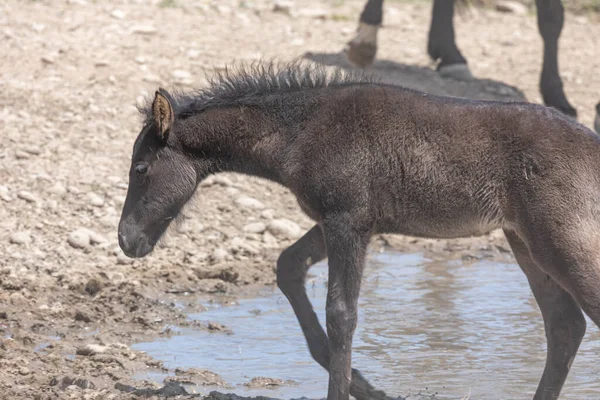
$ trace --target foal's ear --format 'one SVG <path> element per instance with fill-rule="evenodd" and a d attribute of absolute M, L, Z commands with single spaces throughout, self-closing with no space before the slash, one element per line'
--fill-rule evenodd
<path fill-rule="evenodd" d="M 171 97 L 167 91 L 161 88 L 159 88 L 155 93 L 155 98 L 152 105 L 152 115 L 158 129 L 158 134 L 161 139 L 166 142 L 170 130 L 174 122 L 174 113 L 172 105 Z"/>

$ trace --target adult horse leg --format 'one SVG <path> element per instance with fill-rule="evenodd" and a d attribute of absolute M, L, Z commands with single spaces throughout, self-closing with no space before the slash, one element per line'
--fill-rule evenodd
<path fill-rule="evenodd" d="M 437 68 L 440 75 L 454 78 L 460 80 L 472 80 L 473 77 L 467 65 L 467 62 L 459 50 L 456 44 L 453 24 L 454 6 L 455 0 L 434 0 L 430 29 L 428 39 L 428 53 L 434 61 L 440 61 Z"/>
<path fill-rule="evenodd" d="M 536 0 L 539 31 L 544 41 L 544 50 L 543 65 L 540 82 L 540 89 L 545 104 L 555 108 L 570 116 L 577 117 L 577 112 L 568 101 L 563 89 L 563 84 L 559 74 L 558 59 L 558 43 L 564 22 L 564 9 L 561 0 Z"/>
<path fill-rule="evenodd" d="M 368 0 L 360 16 L 357 33 L 353 39 L 348 43 L 344 51 L 350 61 L 361 68 L 365 68 L 373 63 L 377 50 L 377 32 L 382 22 L 383 12 L 383 0 Z"/>
<path fill-rule="evenodd" d="M 526 244 L 521 240 L 515 232 L 505 230 L 506 237 L 522 270 L 526 274 L 529 284 L 543 316 L 547 341 L 547 357 L 544 371 L 533 400 L 557 399 L 565 381 L 586 329 L 586 322 L 579 306 L 571 295 L 567 292 L 552 278 L 538 267 L 532 259 Z"/>
<path fill-rule="evenodd" d="M 295 243 L 284 251 L 279 258 L 277 264 L 277 284 L 289 301 L 296 315 L 307 342 L 312 357 L 323 367 L 328 371 L 330 362 L 328 341 L 328 337 L 319 322 L 308 297 L 304 286 L 306 274 L 311 266 L 325 258 L 327 254 L 322 230 L 317 224 Z M 387 399 L 384 393 L 374 389 L 358 370 L 353 369 L 350 392 L 357 400 L 380 399 Z"/>

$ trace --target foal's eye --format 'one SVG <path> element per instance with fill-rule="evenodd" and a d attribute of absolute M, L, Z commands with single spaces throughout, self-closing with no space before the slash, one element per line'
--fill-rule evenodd
<path fill-rule="evenodd" d="M 135 171 L 138 175 L 142 175 L 146 173 L 148 169 L 148 165 L 146 164 L 139 164 L 135 167 Z"/>

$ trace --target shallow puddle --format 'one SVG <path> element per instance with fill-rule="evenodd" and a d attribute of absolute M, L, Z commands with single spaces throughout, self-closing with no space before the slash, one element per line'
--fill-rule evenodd
<path fill-rule="evenodd" d="M 545 359 L 545 339 L 542 319 L 523 274 L 516 265 L 483 261 L 467 265 L 461 262 L 434 262 L 414 254 L 371 254 L 362 286 L 358 327 L 354 339 L 353 363 L 376 387 L 396 396 L 424 392 L 442 399 L 460 399 L 470 394 L 470 399 L 531 399 L 541 376 Z M 193 319 L 218 322 L 233 330 L 233 335 L 183 329 L 178 336 L 133 346 L 163 361 L 166 367 L 198 368 L 206 369 L 219 374 L 235 388 L 227 390 L 242 395 L 263 395 L 282 398 L 302 397 L 321 398 L 326 395 L 327 375 L 310 357 L 299 326 L 286 298 L 276 289 L 258 298 L 240 300 L 236 306 L 218 306 L 207 304 L 208 311 L 191 315 Z M 588 318 L 588 330 L 560 399 L 600 399 L 600 334 Z M 326 289 L 326 264 L 320 263 L 311 270 L 312 276 L 307 283 L 309 295 L 323 323 Z M 298 385 L 267 389 L 249 389 L 242 385 L 257 376 L 297 381 Z M 162 382 L 162 374 L 136 376 Z M 215 388 L 194 388 L 199 392 L 207 392 Z"/>

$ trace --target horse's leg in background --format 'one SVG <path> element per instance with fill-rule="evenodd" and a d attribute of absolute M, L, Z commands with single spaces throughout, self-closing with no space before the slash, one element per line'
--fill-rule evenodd
<path fill-rule="evenodd" d="M 564 22 L 564 9 L 561 0 L 536 0 L 539 31 L 544 41 L 544 50 L 543 65 L 540 82 L 540 89 L 545 104 L 555 108 L 570 116 L 577 117 L 577 112 L 568 101 L 563 89 L 563 84 L 559 74 L 558 59 L 558 43 Z"/>
<path fill-rule="evenodd" d="M 434 0 L 431 22 L 428 40 L 428 53 L 434 61 L 439 61 L 437 69 L 442 76 L 451 77 L 460 80 L 472 80 L 473 77 L 467 65 L 467 62 L 459 50 L 456 44 L 453 24 L 454 8 L 455 0 Z"/>
<path fill-rule="evenodd" d="M 307 295 L 305 287 L 306 274 L 311 266 L 325 258 L 327 254 L 323 234 L 321 229 L 317 224 L 301 238 L 282 253 L 277 262 L 277 282 L 280 289 L 288 299 L 297 317 L 307 342 L 312 357 L 328 371 L 330 362 L 328 344 L 328 337 L 320 324 Z M 375 390 L 357 370 L 352 370 L 352 378 L 350 392 L 357 400 L 380 399 L 387 399 L 384 393 Z"/>
<path fill-rule="evenodd" d="M 383 14 L 383 0 L 368 0 L 360 16 L 359 25 L 356 36 L 347 44 L 345 51 L 346 55 L 351 62 L 360 67 L 364 68 L 372 64 L 375 58 L 377 50 L 377 32 L 382 22 Z"/>
<path fill-rule="evenodd" d="M 547 357 L 544 371 L 533 400 L 553 400 L 557 398 L 566 379 L 570 368 L 586 330 L 586 322 L 579 306 L 571 295 L 562 288 L 557 282 L 538 267 L 532 259 L 526 245 L 514 232 L 505 231 L 506 237 L 514 253 L 516 260 L 527 277 L 532 291 L 540 309 L 544 320 L 547 342 Z"/>

